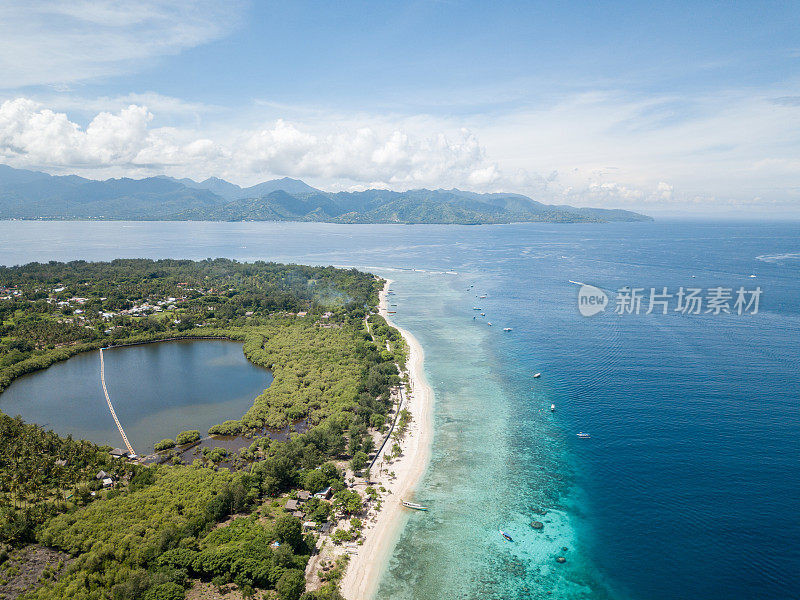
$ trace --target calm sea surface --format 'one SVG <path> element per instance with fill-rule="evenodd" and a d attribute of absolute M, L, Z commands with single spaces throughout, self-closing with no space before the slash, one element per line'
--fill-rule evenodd
<path fill-rule="evenodd" d="M 426 372 L 436 394 L 433 460 L 415 498 L 431 507 L 430 513 L 410 515 L 377 596 L 390 599 L 565 598 L 713 599 L 800 597 L 800 269 L 800 224 L 653 223 L 600 225 L 408 226 L 351 226 L 287 223 L 138 223 L 0 222 L 0 263 L 128 257 L 229 258 L 367 267 L 394 280 L 397 322 L 417 336 L 426 351 Z M 568 280 L 590 283 L 613 295 L 624 286 L 643 288 L 762 288 L 758 315 L 614 314 L 613 309 L 587 319 L 577 311 L 577 287 Z M 515 542 L 504 542 L 498 529 L 508 532 Z M 545 524 L 540 531 L 530 527 L 534 519 Z M 578 439 L 578 431 L 590 432 L 591 439 Z"/>
<path fill-rule="evenodd" d="M 182 430 L 199 429 L 204 436 L 210 426 L 242 415 L 252 404 L 253 399 L 268 386 L 272 378 L 269 372 L 252 364 L 244 357 L 240 343 L 221 341 L 175 341 L 111 349 L 104 352 L 106 384 L 117 414 L 134 449 L 140 454 L 152 452 L 155 443 L 165 438 L 173 439 Z M 124 444 L 107 407 L 99 376 L 99 351 L 80 355 L 14 381 L 0 396 L 0 410 L 13 416 L 18 414 L 28 421 L 41 424 L 55 431 L 118 447 Z"/>

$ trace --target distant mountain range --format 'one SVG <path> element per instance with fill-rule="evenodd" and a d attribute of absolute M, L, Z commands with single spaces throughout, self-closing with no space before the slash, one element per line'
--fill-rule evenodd
<path fill-rule="evenodd" d="M 470 224 L 490 224 L 517 222 L 581 222 L 650 221 L 651 217 L 620 209 L 579 208 L 563 205 L 545 205 L 521 194 L 503 193 L 480 194 L 453 189 L 394 191 L 373 189 L 361 192 L 325 192 L 292 178 L 276 179 L 245 188 L 218 178 L 210 178 L 201 182 L 162 176 L 139 179 L 120 178 L 101 181 L 74 176 L 57 176 L 0 165 L 0 219 L 38 219 L 57 220 L 80 219 L 117 220 L 306 221 L 341 223 Z"/>

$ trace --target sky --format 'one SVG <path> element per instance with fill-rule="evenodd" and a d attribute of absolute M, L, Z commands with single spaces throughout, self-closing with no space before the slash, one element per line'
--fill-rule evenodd
<path fill-rule="evenodd" d="M 201 180 L 214 175 L 244 186 L 286 175 L 327 190 L 446 188 L 524 193 L 542 202 L 631 209 L 657 215 L 800 217 L 800 2 L 465 2 L 454 0 L 391 2 L 280 2 L 236 0 L 43 1 L 5 0 L 0 5 L 0 163 L 58 174 L 74 173 L 94 179 L 164 175 Z"/>

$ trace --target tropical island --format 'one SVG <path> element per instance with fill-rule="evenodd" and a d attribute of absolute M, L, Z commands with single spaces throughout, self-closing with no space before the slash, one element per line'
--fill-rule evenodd
<path fill-rule="evenodd" d="M 402 494 L 413 487 L 427 443 L 423 430 L 426 403 L 409 404 L 409 393 L 417 384 L 422 352 L 378 313 L 379 296 L 385 300 L 386 282 L 359 270 L 218 260 L 130 260 L 34 264 L 0 269 L 0 390 L 17 378 L 77 354 L 107 347 L 204 336 L 241 341 L 248 360 L 271 370 L 274 380 L 244 415 L 237 415 L 205 432 L 186 430 L 156 444 L 156 454 L 135 460 L 88 441 L 65 437 L 0 412 L 0 597 L 167 600 L 205 597 L 305 599 L 341 598 L 340 584 L 347 575 L 346 592 L 375 585 L 375 575 L 355 549 L 362 546 L 381 552 Z M 187 463 L 180 456 L 202 437 L 211 441 L 222 435 L 248 440 L 235 454 L 210 448 Z M 269 431 L 303 421 L 305 428 L 282 441 L 270 438 Z"/>
<path fill-rule="evenodd" d="M 290 178 L 276 179 L 245 188 L 217 178 L 210 178 L 200 182 L 161 176 L 138 179 L 123 178 L 100 181 L 74 176 L 57 176 L 0 165 L 0 219 L 87 220 L 270 221 L 325 222 L 347 224 L 452 224 L 473 225 L 523 222 L 588 223 L 652 221 L 651 217 L 622 209 L 578 208 L 566 205 L 548 205 L 516 193 L 477 193 L 455 189 L 418 189 L 401 192 L 382 189 L 372 189 L 355 192 L 327 192 Z"/>

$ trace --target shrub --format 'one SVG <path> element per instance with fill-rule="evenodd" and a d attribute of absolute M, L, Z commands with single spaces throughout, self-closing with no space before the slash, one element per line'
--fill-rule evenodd
<path fill-rule="evenodd" d="M 283 573 L 277 583 L 276 588 L 280 600 L 298 600 L 305 589 L 305 577 L 303 571 L 296 569 L 289 569 Z"/>
<path fill-rule="evenodd" d="M 354 455 L 351 461 L 351 467 L 355 473 L 360 472 L 367 465 L 368 457 L 366 453 L 362 451 L 357 451 Z"/>
<path fill-rule="evenodd" d="M 167 438 L 160 441 L 154 445 L 154 450 L 158 452 L 170 449 L 175 447 L 176 445 L 175 441 L 171 439 Z"/>
<path fill-rule="evenodd" d="M 208 431 L 208 435 L 215 435 L 234 436 L 240 434 L 242 430 L 242 425 L 240 421 L 236 420 L 228 420 L 223 423 L 212 426 Z"/>
<path fill-rule="evenodd" d="M 144 596 L 144 600 L 183 600 L 185 595 L 185 591 L 183 587 L 173 582 L 167 582 L 152 586 Z"/>
<path fill-rule="evenodd" d="M 275 533 L 280 541 L 287 544 L 293 549 L 298 548 L 302 541 L 302 525 L 299 519 L 290 515 L 282 515 L 275 521 Z"/>
<path fill-rule="evenodd" d="M 332 540 L 336 543 L 349 542 L 353 540 L 353 535 L 350 531 L 343 529 L 337 529 L 332 536 Z"/>
<path fill-rule="evenodd" d="M 189 431 L 184 431 L 178 434 L 176 441 L 178 445 L 183 445 L 196 442 L 200 440 L 201 436 L 199 430 L 187 430 Z"/>

